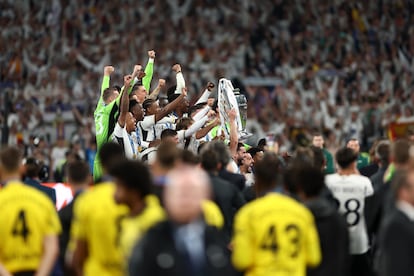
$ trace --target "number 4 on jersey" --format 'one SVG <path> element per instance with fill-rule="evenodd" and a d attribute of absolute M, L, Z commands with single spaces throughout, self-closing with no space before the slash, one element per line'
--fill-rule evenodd
<path fill-rule="evenodd" d="M 268 230 L 263 239 L 261 245 L 261 249 L 265 250 L 269 250 L 276 254 L 278 248 L 276 238 L 277 240 L 275 225 L 271 225 Z"/>
<path fill-rule="evenodd" d="M 20 210 L 16 219 L 13 225 L 12 234 L 14 236 L 20 236 L 23 238 L 24 242 L 27 242 L 27 239 L 30 233 L 30 231 L 27 225 L 26 218 L 26 213 L 24 210 Z"/>

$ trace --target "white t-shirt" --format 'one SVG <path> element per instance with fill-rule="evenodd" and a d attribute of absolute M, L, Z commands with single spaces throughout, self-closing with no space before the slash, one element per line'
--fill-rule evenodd
<path fill-rule="evenodd" d="M 175 123 L 176 117 L 174 116 L 167 116 L 155 123 L 155 115 L 150 115 L 154 117 L 154 123 L 149 126 L 147 125 L 143 126 L 143 129 L 148 132 L 147 139 L 147 141 L 153 141 L 157 139 L 160 139 L 162 131 L 166 129 L 175 129 Z"/>
<path fill-rule="evenodd" d="M 141 159 L 140 153 L 139 150 L 139 146 L 136 141 L 136 139 L 132 139 L 131 135 L 127 133 L 126 127 L 125 125 L 123 129 L 117 121 L 113 134 L 114 138 L 114 140 L 118 143 L 124 148 L 125 156 L 129 159 Z"/>
<path fill-rule="evenodd" d="M 350 238 L 350 254 L 362 254 L 367 252 L 369 248 L 369 244 L 365 220 L 364 213 L 364 208 L 365 198 L 373 194 L 373 189 L 371 181 L 367 177 L 359 175 L 346 175 L 332 174 L 325 177 L 325 181 L 327 186 L 331 191 L 333 195 L 339 202 L 339 212 L 344 215 L 347 222 Z"/>

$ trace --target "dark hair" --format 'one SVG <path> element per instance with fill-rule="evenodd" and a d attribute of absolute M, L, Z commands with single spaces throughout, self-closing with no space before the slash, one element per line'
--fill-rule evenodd
<path fill-rule="evenodd" d="M 207 147 L 204 148 L 202 152 L 205 150 L 211 150 L 215 152 L 217 154 L 219 163 L 221 163 L 222 167 L 226 167 L 229 162 L 230 162 L 231 156 L 228 146 L 225 145 L 224 142 L 220 141 L 213 141 L 209 142 Z"/>
<path fill-rule="evenodd" d="M 143 86 L 142 85 L 142 81 L 141 83 L 139 79 L 138 83 L 135 84 L 132 88 L 131 93 L 134 92 L 139 89 L 139 87 Z"/>
<path fill-rule="evenodd" d="M 410 147 L 410 143 L 408 140 L 404 139 L 400 139 L 396 141 L 395 141 L 392 146 L 392 153 L 393 161 L 398 164 L 404 164 L 408 162 L 410 158 L 409 151 Z"/>
<path fill-rule="evenodd" d="M 25 166 L 25 171 L 26 177 L 31 178 L 36 178 L 40 175 L 39 174 L 41 167 L 39 163 L 35 158 L 31 157 L 30 157 L 26 159 Z"/>
<path fill-rule="evenodd" d="M 147 166 L 143 162 L 139 161 L 133 161 L 124 159 L 111 167 L 110 172 L 111 175 L 119 180 L 120 180 L 120 184 L 140 194 L 141 198 L 143 198 L 151 193 L 152 181 L 151 175 L 149 170 Z"/>
<path fill-rule="evenodd" d="M 326 163 L 325 157 L 322 149 L 318 147 L 312 146 L 309 148 L 312 150 L 313 154 L 313 166 L 321 170 L 323 169 Z"/>
<path fill-rule="evenodd" d="M 358 157 L 358 153 L 356 153 L 353 149 L 345 147 L 338 150 L 335 156 L 337 162 L 340 168 L 345 169 L 349 167 L 352 163 L 356 161 Z"/>
<path fill-rule="evenodd" d="M 358 142 L 360 141 L 356 138 L 351 138 L 347 140 L 346 143 L 347 144 L 352 141 L 357 141 Z"/>
<path fill-rule="evenodd" d="M 280 176 L 280 161 L 278 157 L 275 153 L 271 152 L 266 152 L 264 155 L 262 160 L 257 161 L 254 165 L 255 178 L 263 185 L 267 188 L 278 184 L 278 180 Z"/>
<path fill-rule="evenodd" d="M 257 147 L 254 147 L 250 148 L 248 151 L 247 149 L 247 153 L 249 153 L 252 157 L 253 159 L 257 153 L 262 152 L 263 152 L 263 150 Z"/>
<path fill-rule="evenodd" d="M 102 96 L 102 98 L 104 101 L 105 102 L 113 95 L 116 90 L 117 89 L 111 88 L 107 88 L 103 91 Z"/>
<path fill-rule="evenodd" d="M 193 122 L 193 119 L 188 117 L 181 117 L 176 124 L 176 129 L 177 131 L 181 130 L 185 130 L 189 128 Z"/>
<path fill-rule="evenodd" d="M 201 162 L 202 168 L 208 172 L 213 172 L 217 171 L 218 167 L 219 161 L 218 155 L 212 150 L 205 150 L 201 155 Z"/>
<path fill-rule="evenodd" d="M 184 150 L 180 150 L 180 157 L 181 161 L 185 164 L 193 165 L 197 165 L 200 164 L 200 157 L 196 155 L 191 151 L 187 149 L 182 149 Z"/>
<path fill-rule="evenodd" d="M 151 107 L 151 105 L 156 101 L 152 99 L 145 99 L 143 103 L 142 104 L 143 109 L 146 110 L 150 107 Z"/>
<path fill-rule="evenodd" d="M 180 151 L 177 147 L 175 143 L 168 141 L 163 141 L 158 147 L 156 154 L 156 159 L 161 166 L 168 169 L 173 168 L 173 165 L 174 167 L 176 161 L 180 158 Z"/>
<path fill-rule="evenodd" d="M 244 144 L 240 142 L 238 142 L 237 147 L 237 151 L 241 150 L 239 149 L 245 146 L 244 145 Z"/>
<path fill-rule="evenodd" d="M 177 131 L 173 129 L 164 129 L 161 133 L 160 137 L 162 141 L 169 137 L 173 137 L 177 135 Z"/>
<path fill-rule="evenodd" d="M 321 170 L 314 166 L 300 166 L 302 167 L 290 168 L 289 170 L 293 177 L 292 178 L 296 187 L 304 193 L 308 197 L 317 197 L 321 192 L 325 185 L 324 179 L 324 175 Z"/>
<path fill-rule="evenodd" d="M 0 152 L 0 164 L 6 171 L 11 172 L 17 172 L 19 169 L 22 162 L 21 163 L 22 158 L 22 154 L 20 150 L 16 147 L 4 147 Z"/>
<path fill-rule="evenodd" d="M 390 161 L 390 145 L 388 141 L 386 140 L 382 141 L 380 141 L 375 149 L 375 157 L 384 165 L 388 165 Z"/>
<path fill-rule="evenodd" d="M 188 113 L 187 111 L 189 117 L 192 117 L 192 114 L 195 112 L 204 108 L 206 104 L 204 103 L 199 103 L 201 104 L 197 104 L 192 106 L 188 109 Z"/>
<path fill-rule="evenodd" d="M 99 154 L 100 159 L 102 166 L 105 170 L 108 170 L 112 164 L 116 163 L 119 160 L 121 160 L 125 158 L 124 151 L 121 145 L 118 144 L 113 142 L 108 142 L 103 145 L 98 154 Z"/>
<path fill-rule="evenodd" d="M 118 91 L 120 93 L 122 89 L 119 85 L 113 85 L 113 89 Z"/>
<path fill-rule="evenodd" d="M 83 161 L 74 161 L 68 163 L 66 168 L 67 172 L 67 176 L 68 180 L 72 183 L 69 184 L 83 184 L 88 181 L 88 178 L 90 174 L 89 167 L 87 163 Z"/>
<path fill-rule="evenodd" d="M 129 102 L 129 112 L 131 112 L 131 111 L 135 106 L 139 104 L 138 101 L 134 100 L 136 99 L 131 99 Z"/>

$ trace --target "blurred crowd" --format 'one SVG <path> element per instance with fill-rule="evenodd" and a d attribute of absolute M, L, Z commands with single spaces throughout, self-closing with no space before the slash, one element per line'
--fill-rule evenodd
<path fill-rule="evenodd" d="M 414 30 L 413 24 L 414 2 L 410 0 L 347 1 L 265 0 L 258 2 L 243 0 L 219 1 L 212 0 L 130 1 L 79 1 L 59 0 L 37 1 L 4 1 L 0 2 L 1 41 L 0 46 L 0 91 L 10 91 L 10 114 L 6 122 L 4 115 L 5 100 L 2 92 L 0 121 L 10 126 L 8 144 L 36 144 L 35 140 L 45 142 L 45 151 L 50 151 L 59 135 L 50 134 L 47 124 L 59 130 L 65 128 L 65 118 L 62 114 L 69 113 L 74 129 L 69 133 L 61 130 L 67 143 L 80 143 L 81 150 L 92 148 L 94 131 L 92 114 L 98 98 L 99 85 L 104 65 L 113 64 L 117 66 L 113 80 L 121 84 L 121 76 L 130 72 L 136 62 L 145 63 L 147 50 L 155 49 L 157 53 L 154 78 L 166 78 L 168 87 L 171 80 L 171 65 L 177 62 L 181 64 L 188 83 L 189 93 L 195 96 L 208 81 L 216 81 L 221 77 L 237 79 L 236 83 L 247 96 L 249 101 L 247 129 L 254 134 L 248 142 L 253 145 L 270 133 L 275 134 L 282 151 L 289 151 L 297 145 L 308 144 L 315 129 L 324 133 L 327 147 L 334 151 L 349 138 L 359 138 L 363 149 L 368 149 L 377 137 L 385 136 L 388 124 L 396 120 L 409 120 L 413 116 Z M 252 85 L 244 81 L 247 77 L 255 77 L 259 80 L 268 77 L 279 79 L 276 85 Z"/>

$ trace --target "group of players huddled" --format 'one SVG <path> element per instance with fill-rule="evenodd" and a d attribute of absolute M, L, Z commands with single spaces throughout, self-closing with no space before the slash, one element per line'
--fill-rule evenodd
<path fill-rule="evenodd" d="M 149 60 L 144 71 L 141 65 L 136 65 L 131 75 L 125 75 L 122 87 L 110 85 L 110 75 L 115 69 L 111 66 L 105 66 L 100 96 L 95 113 L 97 152 L 93 175 L 84 161 L 70 161 L 66 167 L 66 181 L 73 191 L 74 199 L 58 212 L 44 187 L 37 183 L 31 172 L 34 161 L 23 160 L 18 148 L 6 147 L 0 153 L 0 276 L 53 275 L 318 275 L 411 275 L 414 271 L 414 172 L 411 161 L 412 145 L 409 140 L 380 141 L 374 145 L 371 160 L 359 151 L 358 140 L 352 139 L 332 156 L 324 147 L 323 137 L 316 132 L 309 148 L 297 148 L 294 154 L 278 154 L 277 143 L 263 139 L 257 146 L 246 145 L 239 141 L 235 109 L 228 111 L 229 122 L 220 123 L 217 101 L 211 96 L 215 85 L 209 82 L 197 102 L 189 107 L 184 77 L 179 63 L 171 67 L 176 76 L 176 84 L 168 89 L 165 103 L 161 92 L 166 86 L 165 80 L 160 79 L 156 88 L 149 93 L 153 73 L 155 52 L 148 51 Z M 223 125 L 229 129 L 228 134 L 222 129 Z"/>

